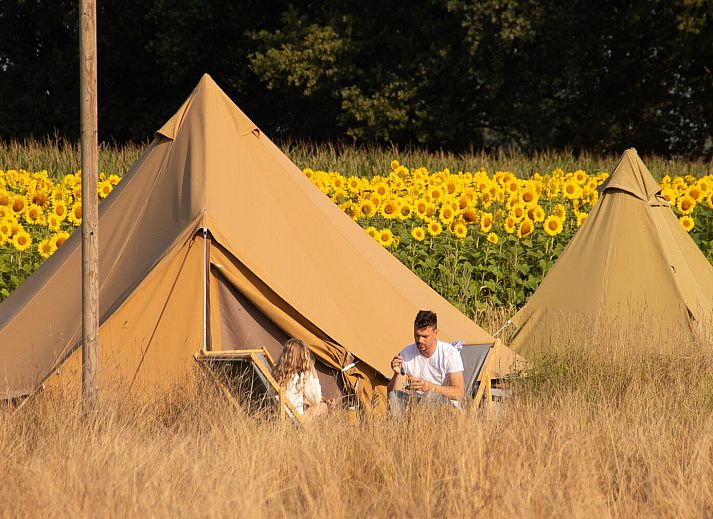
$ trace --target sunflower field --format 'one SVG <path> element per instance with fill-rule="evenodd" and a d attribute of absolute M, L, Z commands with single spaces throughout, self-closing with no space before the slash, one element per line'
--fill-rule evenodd
<path fill-rule="evenodd" d="M 566 245 L 586 218 L 599 197 L 598 188 L 609 175 L 603 171 L 591 174 L 581 170 L 567 172 L 558 168 L 546 174 L 535 173 L 529 178 L 523 179 L 508 171 L 451 172 L 447 169 L 431 172 L 422 167 L 411 169 L 393 160 L 387 173 L 366 178 L 304 168 L 304 174 L 379 243 L 388 249 L 427 283 L 462 310 L 472 315 L 474 310 L 486 306 L 521 305 L 537 287 Z M 713 174 L 701 177 L 665 175 L 661 181 L 662 193 L 669 201 L 683 229 L 689 232 L 709 260 L 713 259 Z"/>
<path fill-rule="evenodd" d="M 535 173 L 528 178 L 521 178 L 509 171 L 452 172 L 446 168 L 430 172 L 424 167 L 411 169 L 393 159 L 386 172 L 369 177 L 344 175 L 338 172 L 307 169 L 302 171 L 316 186 L 376 240 L 432 287 L 467 314 L 488 306 L 520 306 L 536 288 L 598 199 L 598 188 L 608 176 L 607 172 L 588 173 L 583 170 L 567 171 L 557 168 L 545 174 Z M 8 169 L 0 171 L 0 300 L 5 298 L 48 257 L 54 253 L 80 224 L 82 215 L 81 170 L 67 174 Z M 693 238 L 709 259 L 713 261 L 713 174 L 702 176 L 664 176 L 661 181 L 662 193 L 669 201 L 682 226 Z M 101 172 L 99 179 L 97 197 L 104 199 L 121 180 L 120 175 Z"/>
<path fill-rule="evenodd" d="M 46 170 L 31 172 L 21 169 L 0 170 L 0 299 L 4 299 L 47 258 L 55 252 L 82 222 L 81 176 L 80 171 L 64 175 L 56 182 Z M 117 174 L 107 175 L 101 172 L 98 185 L 98 197 L 104 199 L 121 179 Z"/>

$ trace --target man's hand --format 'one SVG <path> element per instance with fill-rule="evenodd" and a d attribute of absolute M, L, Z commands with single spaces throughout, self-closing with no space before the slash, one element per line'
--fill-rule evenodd
<path fill-rule="evenodd" d="M 418 391 L 433 391 L 435 385 L 432 383 L 416 377 L 411 377 L 410 382 L 410 389 Z"/>
<path fill-rule="evenodd" d="M 391 364 L 391 369 L 397 374 L 401 374 L 401 369 L 403 364 L 403 360 L 401 356 L 399 354 L 392 359 Z"/>

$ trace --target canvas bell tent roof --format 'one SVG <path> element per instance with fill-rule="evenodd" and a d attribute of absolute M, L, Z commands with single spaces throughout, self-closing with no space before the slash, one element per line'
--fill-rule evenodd
<path fill-rule="evenodd" d="M 362 402 L 372 402 L 374 388 L 385 384 L 392 356 L 411 339 L 413 318 L 420 308 L 430 308 L 439 315 L 440 338 L 474 344 L 492 343 L 495 339 L 448 303 L 378 244 L 332 202 L 247 118 L 207 74 L 172 118 L 156 134 L 155 139 L 101 206 L 99 226 L 100 378 L 120 376 L 131 387 L 152 387 L 178 382 L 194 365 L 193 355 L 200 350 L 242 349 L 265 346 L 276 357 L 285 338 L 293 335 L 306 341 L 320 362 L 325 392 L 338 391 L 339 384 L 357 392 Z M 81 332 L 81 235 L 76 233 L 0 306 L 0 398 L 31 394 L 71 356 L 79 367 Z M 336 381 L 340 369 L 359 360 Z"/>
<path fill-rule="evenodd" d="M 511 347 L 518 352 L 549 348 L 553 343 L 567 341 L 585 341 L 604 330 L 646 328 L 652 337 L 669 337 L 679 340 L 706 340 L 713 320 L 713 267 L 680 224 L 666 200 L 660 195 L 661 189 L 633 148 L 625 152 L 611 175 L 600 188 L 600 198 L 586 219 L 528 302 L 512 319 L 516 329 L 510 340 Z"/>

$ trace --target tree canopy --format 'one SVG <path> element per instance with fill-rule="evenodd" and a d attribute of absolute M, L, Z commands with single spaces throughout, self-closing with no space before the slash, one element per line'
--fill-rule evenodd
<path fill-rule="evenodd" d="M 291 3 L 272 0 L 159 0 L 150 3 L 125 0 L 98 3 L 99 93 L 100 139 L 110 141 L 146 140 L 172 112 L 206 71 L 210 74 L 257 124 L 276 137 L 318 141 L 345 140 L 361 143 L 385 142 L 455 150 L 506 147 L 529 151 L 548 148 L 616 152 L 631 146 L 645 152 L 684 156 L 710 156 L 713 152 L 713 0 L 590 2 L 579 0 L 423 0 L 404 4 L 371 0 Z M 40 136 L 56 133 L 75 139 L 79 131 L 78 1 L 13 0 L 0 3 L 0 138 Z"/>

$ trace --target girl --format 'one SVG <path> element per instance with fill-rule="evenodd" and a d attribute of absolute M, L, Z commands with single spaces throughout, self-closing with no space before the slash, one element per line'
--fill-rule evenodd
<path fill-rule="evenodd" d="M 321 386 L 317 374 L 313 355 L 304 343 L 300 339 L 291 338 L 285 344 L 282 352 L 273 370 L 273 375 L 276 380 L 285 390 L 285 394 L 297 412 L 307 419 L 326 413 L 328 408 L 322 397 Z"/>

